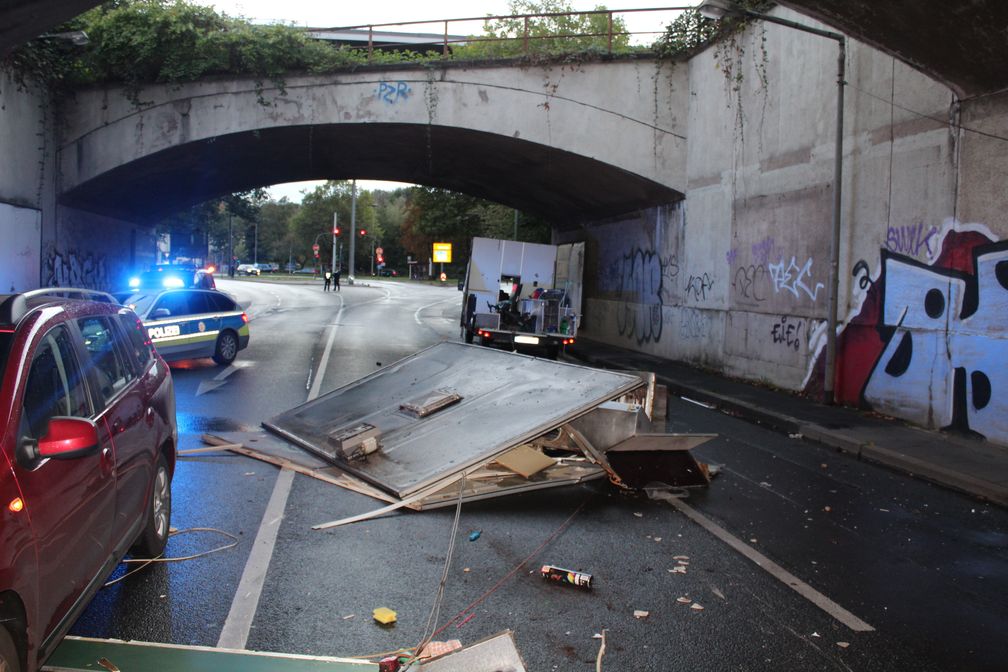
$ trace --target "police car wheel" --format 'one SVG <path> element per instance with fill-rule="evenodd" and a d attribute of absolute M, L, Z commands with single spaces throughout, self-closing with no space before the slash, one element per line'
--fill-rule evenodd
<path fill-rule="evenodd" d="M 238 350 L 238 341 L 237 337 L 233 332 L 225 331 L 218 336 L 215 353 L 212 358 L 218 365 L 229 365 L 236 357 Z"/>

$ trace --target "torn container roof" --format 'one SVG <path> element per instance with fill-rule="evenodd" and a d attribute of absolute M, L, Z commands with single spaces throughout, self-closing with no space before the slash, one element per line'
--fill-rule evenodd
<path fill-rule="evenodd" d="M 457 478 L 460 472 L 486 463 L 502 453 L 542 435 L 614 398 L 646 385 L 639 376 L 557 362 L 471 345 L 445 342 L 419 352 L 263 423 L 264 427 L 401 498 Z"/>

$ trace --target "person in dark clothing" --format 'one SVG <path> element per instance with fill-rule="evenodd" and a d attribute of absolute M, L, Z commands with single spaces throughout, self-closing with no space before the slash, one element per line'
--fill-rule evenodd
<path fill-rule="evenodd" d="M 334 284 L 337 292 L 341 291 L 340 290 L 340 281 L 341 271 L 337 270 L 333 275 Z"/>
<path fill-rule="evenodd" d="M 329 291 L 331 285 L 332 275 L 330 271 L 326 271 L 324 275 L 324 291 Z"/>

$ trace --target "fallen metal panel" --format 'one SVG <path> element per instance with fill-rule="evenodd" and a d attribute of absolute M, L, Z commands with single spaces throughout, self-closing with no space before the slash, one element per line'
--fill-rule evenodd
<path fill-rule="evenodd" d="M 469 502 L 567 485 L 572 485 L 605 477 L 604 469 L 591 464 L 559 464 L 526 478 L 503 470 L 495 476 L 477 474 L 473 477 L 467 477 L 463 501 Z M 456 481 L 426 496 L 413 506 L 420 510 L 424 510 L 456 505 L 458 498 L 458 482 Z"/>
<path fill-rule="evenodd" d="M 694 458 L 690 450 L 717 436 L 716 434 L 642 434 L 633 437 L 607 450 L 605 456 L 610 466 L 622 483 L 628 487 L 639 489 L 658 482 L 677 487 L 702 486 L 708 485 L 710 481 L 708 468 Z"/>
<path fill-rule="evenodd" d="M 526 667 L 515 644 L 512 632 L 508 631 L 430 661 L 420 665 L 420 672 L 526 672 Z"/>
<path fill-rule="evenodd" d="M 490 460 L 509 449 L 537 437 L 598 406 L 644 384 L 638 376 L 557 362 L 471 345 L 444 342 L 417 353 L 263 423 L 266 428 L 399 497 L 404 498 Z M 378 429 L 378 450 L 361 459 L 347 460 L 331 438 L 365 423 Z M 422 417 L 403 410 L 402 405 L 431 394 L 457 394 L 461 400 Z"/>

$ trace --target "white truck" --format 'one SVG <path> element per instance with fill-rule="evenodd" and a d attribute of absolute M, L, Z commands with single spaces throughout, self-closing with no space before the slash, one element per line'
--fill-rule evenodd
<path fill-rule="evenodd" d="M 584 243 L 549 245 L 478 237 L 473 239 L 472 250 L 463 287 L 462 332 L 466 342 L 510 349 L 544 351 L 551 358 L 555 358 L 564 346 L 574 343 L 581 314 Z"/>

